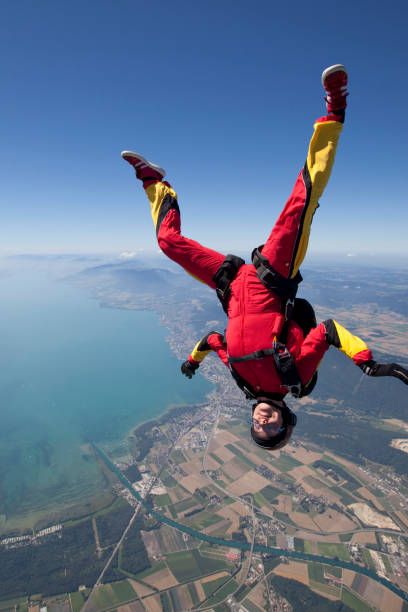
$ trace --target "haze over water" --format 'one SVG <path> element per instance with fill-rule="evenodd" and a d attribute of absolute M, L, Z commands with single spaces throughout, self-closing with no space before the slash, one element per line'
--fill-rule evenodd
<path fill-rule="evenodd" d="M 164 412 L 170 404 L 202 402 L 212 386 L 200 376 L 190 382 L 179 374 L 180 363 L 171 353 L 165 338 L 168 331 L 159 326 L 159 319 L 154 313 L 103 308 L 84 291 L 61 282 L 52 281 L 43 274 L 24 273 L 0 278 L 0 529 L 7 527 L 6 519 L 39 511 L 49 512 L 62 504 L 72 504 L 97 492 L 103 485 L 103 479 L 94 458 L 83 445 L 91 439 L 114 452 L 127 449 L 122 441 L 133 426 Z"/>

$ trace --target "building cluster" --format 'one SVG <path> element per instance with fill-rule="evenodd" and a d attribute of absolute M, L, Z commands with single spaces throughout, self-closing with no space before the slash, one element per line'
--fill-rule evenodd
<path fill-rule="evenodd" d="M 42 544 L 47 536 L 54 535 L 61 538 L 62 532 L 62 524 L 57 524 L 39 531 L 32 535 L 28 535 L 4 538 L 5 539 L 0 540 L 0 545 L 5 547 L 7 549 L 15 548 L 32 544 L 35 545 Z"/>

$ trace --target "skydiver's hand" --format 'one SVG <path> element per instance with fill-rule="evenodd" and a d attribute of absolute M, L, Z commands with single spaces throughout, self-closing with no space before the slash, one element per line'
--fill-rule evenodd
<path fill-rule="evenodd" d="M 387 364 L 382 364 L 371 360 L 366 362 L 361 363 L 359 366 L 363 371 L 366 375 L 378 377 L 385 376 L 393 376 L 399 379 L 403 382 L 408 385 L 408 370 L 404 368 L 398 364 L 393 363 Z"/>
<path fill-rule="evenodd" d="M 194 374 L 195 376 L 195 372 L 198 368 L 200 364 L 194 364 L 187 360 L 181 366 L 181 371 L 184 375 L 190 379 L 191 379 Z"/>

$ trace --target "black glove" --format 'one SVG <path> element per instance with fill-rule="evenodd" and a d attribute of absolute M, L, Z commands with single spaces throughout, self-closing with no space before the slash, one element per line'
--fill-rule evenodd
<path fill-rule="evenodd" d="M 363 371 L 366 375 L 379 377 L 384 376 L 393 376 L 399 379 L 403 382 L 408 385 L 408 370 L 407 370 L 398 364 L 393 363 L 387 364 L 378 363 L 372 360 L 359 364 L 359 366 Z"/>
<path fill-rule="evenodd" d="M 199 366 L 199 364 L 194 364 L 190 362 L 187 359 L 181 366 L 181 371 L 184 375 L 190 379 L 191 379 L 194 374 L 195 376 L 195 370 L 197 370 Z"/>

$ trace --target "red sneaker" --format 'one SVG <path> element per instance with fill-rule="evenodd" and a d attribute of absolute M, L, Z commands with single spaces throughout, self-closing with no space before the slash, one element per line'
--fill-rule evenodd
<path fill-rule="evenodd" d="M 136 177 L 141 180 L 151 179 L 161 181 L 164 177 L 166 173 L 164 169 L 155 164 L 151 163 L 139 154 L 131 151 L 123 151 L 121 154 L 122 158 L 134 167 L 136 173 Z"/>
<path fill-rule="evenodd" d="M 322 72 L 322 83 L 327 93 L 326 100 L 328 113 L 336 113 L 336 111 L 340 111 L 345 109 L 347 105 L 346 99 L 348 95 L 347 89 L 348 77 L 346 69 L 343 65 L 339 64 L 328 67 Z"/>

